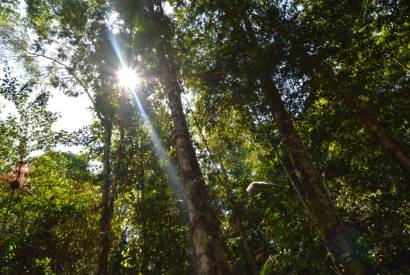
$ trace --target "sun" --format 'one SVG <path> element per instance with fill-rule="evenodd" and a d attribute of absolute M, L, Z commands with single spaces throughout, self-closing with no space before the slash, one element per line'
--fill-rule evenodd
<path fill-rule="evenodd" d="M 141 81 L 141 79 L 133 68 L 127 67 L 124 66 L 119 69 L 117 73 L 117 77 L 118 79 L 119 85 L 125 88 L 131 89 L 137 86 Z"/>

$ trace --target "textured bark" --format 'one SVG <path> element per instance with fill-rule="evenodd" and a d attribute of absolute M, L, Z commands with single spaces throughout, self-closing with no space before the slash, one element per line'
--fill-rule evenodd
<path fill-rule="evenodd" d="M 326 244 L 338 263 L 342 264 L 347 274 L 363 274 L 364 270 L 363 266 L 355 257 L 353 253 L 352 245 L 348 238 L 346 229 L 339 217 L 330 199 L 328 192 L 325 187 L 320 173 L 315 167 L 311 159 L 310 155 L 304 147 L 294 127 L 290 117 L 281 99 L 280 94 L 273 81 L 270 71 L 270 64 L 266 64 L 265 58 L 258 44 L 252 25 L 248 16 L 244 16 L 245 27 L 244 31 L 249 39 L 250 52 L 254 60 L 254 68 L 261 83 L 261 88 L 265 98 L 269 106 L 275 123 L 280 133 L 296 175 L 300 183 L 300 196 L 317 225 Z"/>
<path fill-rule="evenodd" d="M 410 158 L 403 148 L 402 144 L 400 142 L 388 129 L 384 127 L 370 114 L 363 109 L 357 99 L 348 95 L 349 94 L 342 93 L 344 100 L 351 109 L 359 114 L 359 116 L 363 122 L 367 127 L 378 139 L 383 146 L 391 152 L 391 153 L 397 160 L 404 170 L 405 169 L 407 174 L 410 174 Z"/>
<path fill-rule="evenodd" d="M 111 228 L 111 223 L 113 208 L 113 204 L 110 198 L 111 179 L 110 178 L 111 171 L 110 152 L 111 147 L 112 125 L 110 122 L 104 122 L 104 141 L 103 164 L 103 176 L 102 195 L 102 199 L 101 204 L 102 212 L 100 228 L 100 248 L 98 260 L 97 265 L 97 275 L 108 275 L 108 257 L 110 245 L 109 235 Z"/>
<path fill-rule="evenodd" d="M 166 90 L 168 100 L 168 104 L 171 111 L 175 140 L 175 144 L 180 173 L 182 183 L 187 196 L 188 213 L 190 222 L 190 232 L 195 254 L 198 261 L 199 274 L 229 274 L 223 242 L 220 236 L 219 227 L 216 216 L 211 209 L 207 190 L 199 165 L 192 143 L 182 105 L 181 98 L 182 89 L 178 82 L 172 54 L 172 49 L 166 40 L 162 39 L 157 49 L 159 63 L 162 69 L 166 70 L 166 73 L 162 80 Z"/>

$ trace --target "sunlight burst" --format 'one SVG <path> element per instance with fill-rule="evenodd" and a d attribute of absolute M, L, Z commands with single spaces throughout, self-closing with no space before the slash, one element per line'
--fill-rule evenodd
<path fill-rule="evenodd" d="M 141 79 L 136 72 L 135 69 L 128 67 L 122 67 L 118 70 L 117 75 L 118 81 L 120 85 L 121 86 L 126 88 L 131 89 L 137 86 L 141 81 Z"/>

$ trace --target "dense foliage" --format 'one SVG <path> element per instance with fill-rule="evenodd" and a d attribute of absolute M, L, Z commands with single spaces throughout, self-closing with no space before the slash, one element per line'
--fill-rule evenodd
<path fill-rule="evenodd" d="M 95 0 L 7 0 L 0 3 L 0 274 L 7 274 L 283 274 L 410 274 L 410 94 L 410 5 L 405 1 L 298 1 L 238 0 L 227 1 Z M 75 98 L 84 94 L 90 102 L 93 121 L 87 126 L 70 133 L 53 127 L 60 114 L 49 111 L 51 96 L 60 95 Z M 60 145 L 82 147 L 81 153 L 59 152 Z M 128 72 L 127 78 L 134 78 L 133 87 L 125 85 L 118 72 Z"/>

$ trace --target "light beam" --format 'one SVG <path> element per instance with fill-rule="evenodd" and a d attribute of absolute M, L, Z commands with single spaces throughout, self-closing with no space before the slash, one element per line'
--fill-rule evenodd
<path fill-rule="evenodd" d="M 118 81 L 120 85 L 121 86 L 128 89 L 132 89 L 134 88 L 141 83 L 141 79 L 139 75 L 137 73 L 135 69 L 129 67 L 123 66 L 118 70 L 117 75 Z"/>
<path fill-rule="evenodd" d="M 136 90 L 137 84 L 141 84 L 142 80 L 132 68 L 127 67 L 126 63 L 122 55 L 120 46 L 115 36 L 110 31 L 108 35 L 112 45 L 121 65 L 121 69 L 119 70 L 117 75 L 120 83 L 123 87 L 128 89 L 131 93 L 135 101 L 137 110 L 140 114 L 143 121 L 148 130 L 156 155 L 162 162 L 161 167 L 162 169 L 168 177 L 171 184 L 171 189 L 178 199 L 182 200 L 186 212 L 187 204 L 188 203 L 186 195 L 179 180 L 177 172 L 160 141 L 158 136 L 139 98 Z"/>

